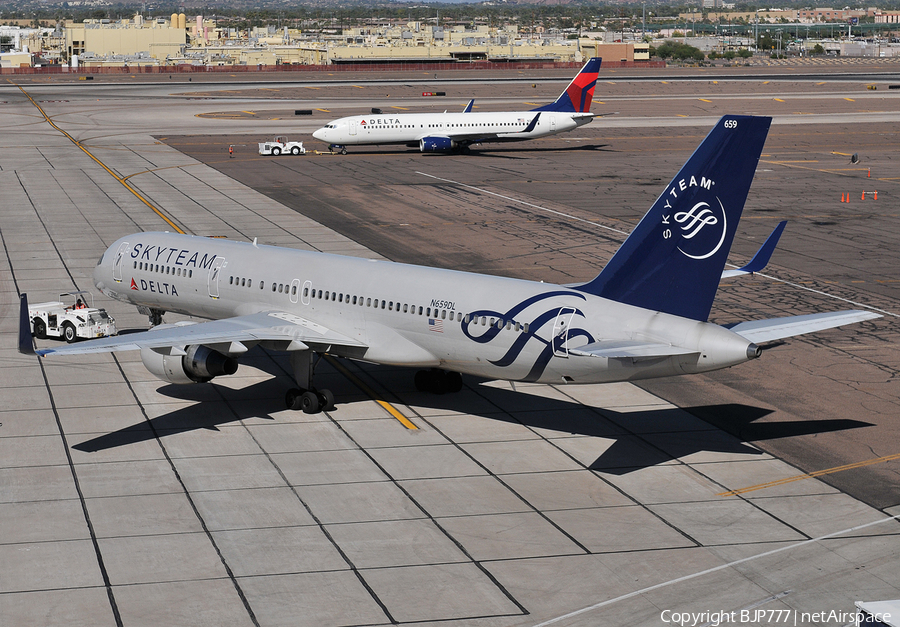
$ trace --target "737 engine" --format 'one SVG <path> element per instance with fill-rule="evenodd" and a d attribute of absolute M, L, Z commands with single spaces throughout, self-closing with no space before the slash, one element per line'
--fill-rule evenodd
<path fill-rule="evenodd" d="M 449 152 L 457 147 L 457 142 L 447 137 L 425 137 L 420 140 L 419 146 L 421 152 Z"/>
<path fill-rule="evenodd" d="M 173 355 L 161 354 L 149 348 L 141 348 L 141 359 L 148 371 L 158 378 L 173 384 L 186 384 L 207 382 L 217 376 L 234 374 L 237 370 L 238 364 L 235 359 L 202 345 L 186 346 L 184 355 Z"/>

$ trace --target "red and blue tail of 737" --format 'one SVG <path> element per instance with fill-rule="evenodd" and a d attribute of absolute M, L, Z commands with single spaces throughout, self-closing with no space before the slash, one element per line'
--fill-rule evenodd
<path fill-rule="evenodd" d="M 601 66 L 601 58 L 595 57 L 588 60 L 581 70 L 554 102 L 535 109 L 533 111 L 545 111 L 589 113 L 600 66 Z"/>

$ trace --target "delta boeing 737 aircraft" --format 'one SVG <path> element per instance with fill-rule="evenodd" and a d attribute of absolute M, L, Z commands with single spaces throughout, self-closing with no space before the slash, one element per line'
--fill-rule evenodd
<path fill-rule="evenodd" d="M 524 141 L 568 131 L 589 123 L 596 116 L 589 111 L 602 59 L 592 57 L 555 101 L 530 111 L 471 113 L 472 101 L 462 113 L 420 113 L 416 114 L 394 113 L 365 116 L 350 116 L 333 121 L 313 133 L 313 137 L 329 144 L 331 150 L 338 149 L 345 155 L 347 145 L 402 145 L 419 148 L 421 152 L 468 152 L 469 146 L 477 143 Z"/>
<path fill-rule="evenodd" d="M 440 392 L 459 390 L 462 373 L 499 380 L 573 384 L 624 381 L 712 371 L 760 357 L 760 343 L 879 317 L 867 311 L 847 311 L 743 322 L 727 329 L 707 321 L 771 121 L 768 117 L 726 116 L 719 121 L 597 277 L 581 285 L 559 285 L 239 242 L 159 232 L 136 233 L 117 240 L 103 255 L 93 273 L 95 285 L 108 297 L 139 306 L 157 324 L 166 310 L 212 320 L 161 324 L 151 330 L 35 351 L 42 357 L 138 349 L 149 372 L 170 383 L 204 382 L 236 371 L 238 358 L 254 346 L 289 352 L 298 387 L 286 393 L 288 407 L 312 413 L 332 406 L 334 396 L 313 386 L 314 356 L 326 354 L 380 364 L 422 368 L 415 376 L 418 389 Z M 21 297 L 19 351 L 34 354 L 26 296 Z M 743 272 L 756 271 L 768 260 L 782 224 Z"/>

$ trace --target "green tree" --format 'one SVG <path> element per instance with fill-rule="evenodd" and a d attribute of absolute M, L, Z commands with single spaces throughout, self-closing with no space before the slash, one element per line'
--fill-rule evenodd
<path fill-rule="evenodd" d="M 677 60 L 685 60 L 690 59 L 698 61 L 702 61 L 705 57 L 702 51 L 695 47 L 679 42 L 667 41 L 655 49 L 651 46 L 651 55 L 656 56 L 664 60 L 670 58 Z"/>
<path fill-rule="evenodd" d="M 757 50 L 771 50 L 775 49 L 776 45 L 776 40 L 767 33 L 764 33 L 759 35 L 757 42 Z"/>

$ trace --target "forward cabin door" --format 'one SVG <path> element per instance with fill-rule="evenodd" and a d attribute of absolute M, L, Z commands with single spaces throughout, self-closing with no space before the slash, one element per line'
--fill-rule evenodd
<path fill-rule="evenodd" d="M 116 252 L 113 267 L 113 277 L 115 281 L 120 282 L 122 281 L 123 271 L 126 255 L 130 248 L 129 242 L 122 242 Z"/>

